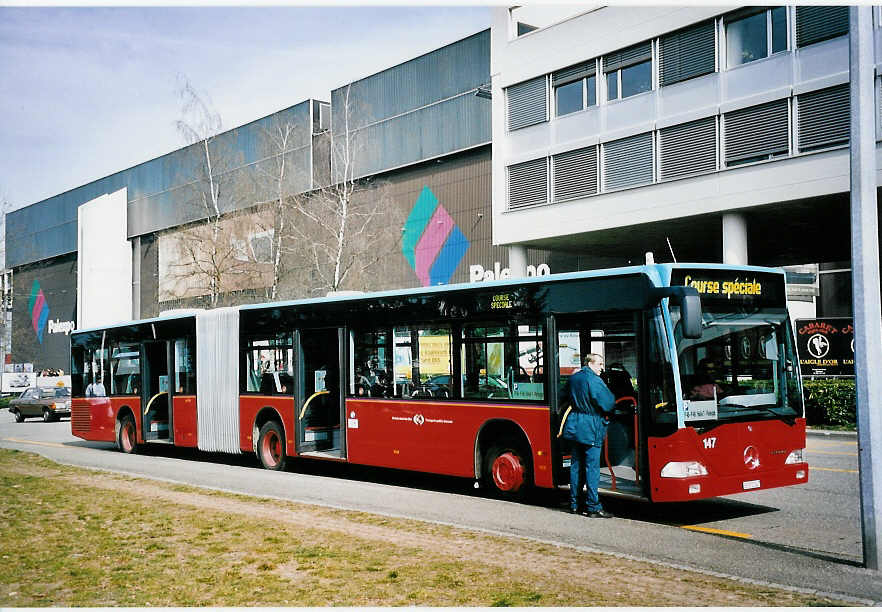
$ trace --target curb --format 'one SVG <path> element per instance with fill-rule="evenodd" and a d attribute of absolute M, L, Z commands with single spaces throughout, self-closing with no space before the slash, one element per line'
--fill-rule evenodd
<path fill-rule="evenodd" d="M 840 431 L 830 430 L 812 429 L 806 428 L 806 435 L 812 437 L 832 437 L 853 438 L 857 438 L 857 432 L 851 431 Z"/>

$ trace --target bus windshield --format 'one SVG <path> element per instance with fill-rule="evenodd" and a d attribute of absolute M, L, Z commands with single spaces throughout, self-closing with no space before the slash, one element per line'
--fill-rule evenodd
<path fill-rule="evenodd" d="M 717 302 L 703 309 L 702 336 L 698 339 L 687 339 L 682 336 L 678 306 L 672 306 L 671 311 L 684 403 L 684 421 L 694 426 L 707 427 L 719 422 L 777 419 L 791 420 L 802 415 L 802 403 L 796 358 L 788 316 L 783 309 L 760 308 L 752 309 L 727 308 Z"/>

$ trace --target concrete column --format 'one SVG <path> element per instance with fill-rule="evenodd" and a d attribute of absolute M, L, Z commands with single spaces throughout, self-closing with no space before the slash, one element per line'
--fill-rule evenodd
<path fill-rule="evenodd" d="M 748 265 L 747 221 L 743 214 L 735 213 L 728 213 L 723 215 L 722 222 L 723 256 L 723 263 L 735 265 Z"/>
<path fill-rule="evenodd" d="M 878 369 L 882 366 L 882 312 L 880 308 L 880 279 L 877 205 L 874 82 L 874 37 L 871 6 L 853 6 L 849 8 L 850 26 L 850 159 L 852 272 L 858 443 L 858 456 L 864 565 L 878 572 L 882 567 L 882 515 L 882 412 L 880 408 L 882 384 Z"/>
<path fill-rule="evenodd" d="M 527 276 L 527 264 L 526 247 L 522 245 L 509 245 L 509 267 L 512 278 L 523 278 Z"/>
<path fill-rule="evenodd" d="M 131 239 L 132 248 L 132 319 L 141 319 L 140 313 L 141 311 L 140 305 L 141 285 L 141 238 L 137 236 Z"/>

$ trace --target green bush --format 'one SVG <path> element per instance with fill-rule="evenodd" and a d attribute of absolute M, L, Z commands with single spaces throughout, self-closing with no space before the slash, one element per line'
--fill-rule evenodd
<path fill-rule="evenodd" d="M 808 425 L 856 426 L 856 393 L 854 379 L 819 379 L 819 380 L 803 380 L 805 405 L 805 412 Z"/>

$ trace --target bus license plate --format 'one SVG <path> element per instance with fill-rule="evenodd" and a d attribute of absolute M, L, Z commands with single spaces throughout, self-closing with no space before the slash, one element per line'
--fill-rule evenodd
<path fill-rule="evenodd" d="M 753 480 L 749 481 L 743 481 L 743 490 L 749 490 L 759 488 L 761 484 L 760 480 Z"/>

